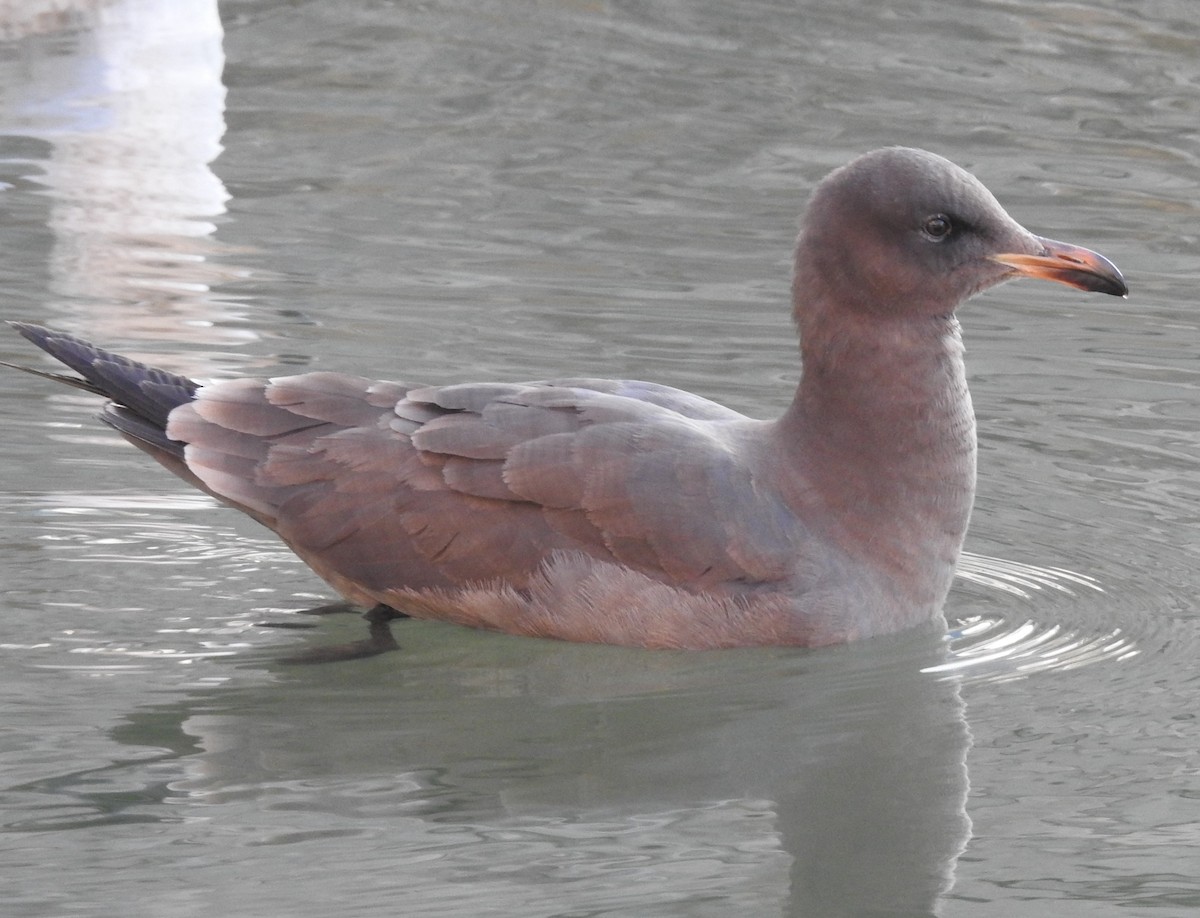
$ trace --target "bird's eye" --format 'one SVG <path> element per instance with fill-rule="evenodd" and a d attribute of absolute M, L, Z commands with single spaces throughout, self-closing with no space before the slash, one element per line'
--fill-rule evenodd
<path fill-rule="evenodd" d="M 937 214 L 927 218 L 922 225 L 922 232 L 929 239 L 933 241 L 941 241 L 950 235 L 953 229 L 953 224 L 949 217 L 943 214 Z"/>

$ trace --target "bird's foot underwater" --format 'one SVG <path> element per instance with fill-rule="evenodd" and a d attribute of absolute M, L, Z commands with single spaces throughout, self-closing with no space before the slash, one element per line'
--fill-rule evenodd
<path fill-rule="evenodd" d="M 313 648 L 281 658 L 281 662 L 288 664 L 311 664 L 340 662 L 366 658 L 401 649 L 390 630 L 390 623 L 397 619 L 405 619 L 411 617 L 382 603 L 361 614 L 368 624 L 368 637 L 360 640 Z M 303 610 L 299 614 L 319 616 L 323 615 L 360 612 L 360 608 L 346 602 L 339 602 Z M 261 627 L 289 629 L 310 629 L 318 627 L 318 623 L 286 622 L 260 622 Z"/>
<path fill-rule="evenodd" d="M 363 613 L 362 607 L 346 601 L 341 601 L 297 611 L 297 615 L 321 616 L 336 614 L 360 614 L 370 622 L 409 618 L 411 616 L 380 603 Z M 291 621 L 271 622 L 257 622 L 258 627 L 292 630 L 308 630 L 320 627 L 319 623 Z"/>

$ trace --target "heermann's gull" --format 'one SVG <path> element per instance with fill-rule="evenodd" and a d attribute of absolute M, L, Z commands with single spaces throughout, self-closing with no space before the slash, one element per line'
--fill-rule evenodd
<path fill-rule="evenodd" d="M 823 645 L 905 628 L 939 615 L 963 541 L 974 495 L 976 436 L 954 309 L 975 292 L 1021 274 L 1123 297 L 1128 290 L 1117 268 L 1095 252 L 1034 236 L 1011 219 L 978 180 L 948 161 L 922 150 L 891 148 L 866 154 L 828 176 L 814 192 L 797 245 L 793 297 L 804 365 L 792 406 L 776 421 L 753 420 L 701 397 L 654 383 L 587 379 L 417 387 L 325 372 L 271 379 L 244 379 L 203 386 L 38 326 L 13 323 L 23 335 L 83 377 L 53 377 L 110 399 L 100 418 L 182 478 L 276 531 L 314 570 L 351 602 L 512 633 L 627 645 L 698 648 L 770 644 Z"/>

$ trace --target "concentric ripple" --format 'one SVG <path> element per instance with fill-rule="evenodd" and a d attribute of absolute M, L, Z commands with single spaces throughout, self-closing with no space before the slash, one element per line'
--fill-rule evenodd
<path fill-rule="evenodd" d="M 1121 661 L 1140 653 L 1134 638 L 1115 626 L 1097 633 L 1057 623 L 1042 623 L 1034 613 L 1047 611 L 1047 597 L 1085 603 L 1105 592 L 1097 579 L 1062 568 L 1034 566 L 965 552 L 959 561 L 958 578 L 989 593 L 1002 593 L 1019 601 L 1028 614 L 1006 603 L 1005 614 L 979 613 L 956 618 L 950 609 L 950 656 L 946 662 L 930 668 L 929 672 L 955 675 L 975 681 L 1005 681 L 1024 677 L 1038 671 L 1071 669 L 1103 661 Z"/>

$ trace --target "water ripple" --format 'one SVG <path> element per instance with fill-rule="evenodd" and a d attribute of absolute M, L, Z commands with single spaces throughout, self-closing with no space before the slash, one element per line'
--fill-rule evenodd
<path fill-rule="evenodd" d="M 1058 623 L 1049 623 L 1021 615 L 1019 610 L 1006 606 L 1004 614 L 978 613 L 951 620 L 949 660 L 925 670 L 932 673 L 949 674 L 975 681 L 998 682 L 1022 678 L 1039 671 L 1071 669 L 1104 661 L 1123 661 L 1141 653 L 1136 640 L 1119 625 L 1097 632 Z M 1030 613 L 1043 612 L 1043 596 L 1084 600 L 1105 592 L 1099 581 L 1087 575 L 1056 567 L 1043 567 L 965 552 L 960 560 L 958 577 L 983 590 L 1002 593 L 1021 601 Z"/>
<path fill-rule="evenodd" d="M 1076 590 L 1088 590 L 1104 592 L 1098 580 L 1092 577 L 1056 567 L 1040 567 L 972 553 L 964 552 L 959 561 L 957 573 L 960 578 L 983 587 L 1002 591 L 1026 599 L 1043 590 L 1053 590 L 1072 596 L 1078 595 Z"/>
<path fill-rule="evenodd" d="M 159 597 L 203 589 L 208 601 L 241 608 L 237 613 L 193 618 L 194 600 L 183 601 L 178 614 L 158 623 L 156 640 L 146 644 L 117 637 L 97 642 L 97 634 L 65 626 L 55 643 L 72 645 L 69 651 L 88 669 L 120 668 L 112 659 L 178 658 L 187 660 L 233 655 L 253 645 L 254 622 L 265 606 L 292 606 L 265 575 L 269 568 L 289 568 L 299 563 L 286 548 L 265 537 L 253 538 L 190 516 L 216 509 L 205 495 L 62 492 L 8 497 L 38 520 L 31 537 L 44 550 L 68 553 L 70 562 L 102 563 L 114 567 L 114 576 L 144 581 L 150 597 L 158 582 Z M 1090 615 L 1087 623 L 1074 624 L 1079 605 L 1092 612 L 1098 599 L 1111 599 L 1098 579 L 1060 567 L 1036 566 L 965 552 L 958 569 L 959 587 L 948 606 L 950 657 L 928 671 L 978 681 L 1005 681 L 1048 670 L 1065 670 L 1100 662 L 1124 660 L 1141 653 L 1127 614 Z M 981 601 L 961 603 L 962 591 Z M 150 570 L 171 567 L 167 576 Z M 284 585 L 283 594 L 300 596 Z M 184 646 L 162 646 L 181 639 Z M 46 665 L 73 667 L 60 661 Z"/>

